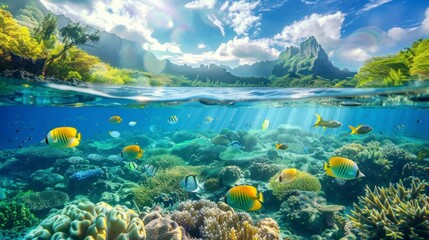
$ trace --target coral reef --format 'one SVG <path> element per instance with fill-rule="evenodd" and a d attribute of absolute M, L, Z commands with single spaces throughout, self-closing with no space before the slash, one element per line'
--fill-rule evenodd
<path fill-rule="evenodd" d="M 59 191 L 55 191 L 51 190 L 53 191 L 31 192 L 29 193 L 24 195 L 21 200 L 27 206 L 32 210 L 34 211 L 38 211 L 49 210 L 56 207 L 60 207 L 64 205 L 69 199 L 69 196 L 64 192 Z"/>
<path fill-rule="evenodd" d="M 10 230 L 19 231 L 24 228 L 32 226 L 38 222 L 38 219 L 31 213 L 29 208 L 24 205 L 23 203 L 19 203 L 15 201 L 9 202 L 0 202 L 0 230 Z"/>
<path fill-rule="evenodd" d="M 219 179 L 224 186 L 230 186 L 232 185 L 240 179 L 241 175 L 241 170 L 239 167 L 235 166 L 229 166 L 222 168 L 222 169 L 219 174 Z"/>
<path fill-rule="evenodd" d="M 354 209 L 350 218 L 354 227 L 358 230 L 360 236 L 365 239 L 404 239 L 409 240 L 414 239 L 421 240 L 429 238 L 429 197 L 423 193 L 428 184 L 418 179 L 413 179 L 410 187 L 405 187 L 401 180 L 396 184 L 392 184 L 388 187 L 375 187 L 373 191 L 367 186 L 365 190 L 366 192 L 365 196 L 359 198 L 359 205 L 354 203 Z"/>
<path fill-rule="evenodd" d="M 64 177 L 59 174 L 53 173 L 52 174 L 51 169 L 42 169 L 44 170 L 39 170 L 30 175 L 30 186 L 32 190 L 34 190 L 38 191 L 43 190 L 48 187 L 52 188 L 56 185 L 63 182 L 63 178 Z"/>
<path fill-rule="evenodd" d="M 210 178 L 206 180 L 204 185 L 204 189 L 209 192 L 213 192 L 220 189 L 221 187 L 220 180 L 217 178 Z"/>
<path fill-rule="evenodd" d="M 91 169 L 83 171 L 79 171 L 74 173 L 70 176 L 69 177 L 70 180 L 74 180 L 78 181 L 85 180 L 89 178 L 96 178 L 100 176 L 104 173 L 102 169 L 98 168 L 94 169 Z"/>
<path fill-rule="evenodd" d="M 199 201 L 188 201 L 180 203 L 176 211 L 171 214 L 171 218 L 186 230 L 193 238 L 228 240 L 230 239 L 251 240 L 255 239 L 268 240 L 280 239 L 279 234 L 279 228 L 276 222 L 271 219 L 261 219 L 257 224 L 253 224 L 251 217 L 247 213 L 241 212 L 236 212 L 229 208 L 222 207 L 223 211 L 213 202 L 206 200 L 201 200 Z"/>
<path fill-rule="evenodd" d="M 224 135 L 218 135 L 216 136 L 211 139 L 211 143 L 213 143 L 215 145 L 228 146 L 230 142 L 226 136 Z"/>
<path fill-rule="evenodd" d="M 269 183 L 274 195 L 280 200 L 284 200 L 288 193 L 288 192 L 293 190 L 312 191 L 317 192 L 321 190 L 321 186 L 320 182 L 318 178 L 306 172 L 298 171 L 295 179 L 289 182 L 285 181 L 281 182 L 278 181 L 279 175 L 278 173 L 270 179 Z"/>
<path fill-rule="evenodd" d="M 65 239 L 109 239 L 146 239 L 146 233 L 144 227 L 144 223 L 138 218 L 138 214 L 132 210 L 124 206 L 117 206 L 113 207 L 105 203 L 101 202 L 95 205 L 90 202 L 79 202 L 81 203 L 68 205 L 63 209 L 55 212 L 42 221 L 38 227 L 27 234 L 26 239 L 56 239 L 60 238 Z"/>
<path fill-rule="evenodd" d="M 167 154 L 164 154 L 160 155 L 155 155 L 148 158 L 147 162 L 150 164 L 151 164 L 159 169 L 165 169 L 170 168 L 176 166 L 182 166 L 186 164 L 184 160 L 180 157 L 175 155 Z"/>
<path fill-rule="evenodd" d="M 184 200 L 188 194 L 179 186 L 180 181 L 187 175 L 197 175 L 201 172 L 202 168 L 194 166 L 176 166 L 169 169 L 158 171 L 156 175 L 150 178 L 145 181 L 138 187 L 134 188 L 134 199 L 138 206 L 151 206 L 155 199 L 162 193 L 172 193 L 174 192 L 178 194 L 180 200 Z"/>
<path fill-rule="evenodd" d="M 257 180 L 267 181 L 268 180 L 282 169 L 282 167 L 278 165 L 272 164 L 261 163 L 255 162 L 248 169 L 250 172 L 250 178 Z"/>

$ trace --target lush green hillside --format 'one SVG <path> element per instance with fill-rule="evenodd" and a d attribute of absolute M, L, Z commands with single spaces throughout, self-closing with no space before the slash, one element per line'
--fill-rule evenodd
<path fill-rule="evenodd" d="M 394 55 L 382 57 L 376 57 L 369 60 L 365 64 L 354 77 L 358 87 L 372 87 L 395 86 L 403 85 L 405 83 L 409 81 L 418 79 L 423 80 L 428 80 L 429 76 L 429 39 L 420 39 L 412 44 L 411 48 L 407 48 Z"/>

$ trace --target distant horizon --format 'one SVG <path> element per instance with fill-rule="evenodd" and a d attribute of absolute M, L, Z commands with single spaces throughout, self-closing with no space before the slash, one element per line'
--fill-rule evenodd
<path fill-rule="evenodd" d="M 335 0 L 327 1 L 311 0 L 278 0 L 274 1 L 264 0 L 251 1 L 245 0 L 234 1 L 212 0 L 162 0 L 155 2 L 147 0 L 108 0 L 109 4 L 100 0 L 81 0 L 77 2 L 69 0 L 39 0 L 47 9 L 58 15 L 63 15 L 71 19 L 107 32 L 113 33 L 124 39 L 133 41 L 141 45 L 144 49 L 153 53 L 160 60 L 166 59 L 177 65 L 186 65 L 194 67 L 213 64 L 235 68 L 246 64 L 250 65 L 257 62 L 277 59 L 280 53 L 290 46 L 297 46 L 310 36 L 314 36 L 328 55 L 333 64 L 341 69 L 346 68 L 351 71 L 356 71 L 371 57 L 394 54 L 408 46 L 417 39 L 429 37 L 429 3 L 417 0 L 385 0 L 351 1 Z"/>

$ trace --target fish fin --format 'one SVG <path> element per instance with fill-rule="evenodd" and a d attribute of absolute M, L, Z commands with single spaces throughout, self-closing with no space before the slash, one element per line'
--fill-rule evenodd
<path fill-rule="evenodd" d="M 315 114 L 317 117 L 317 119 L 314 125 L 312 126 L 315 127 L 319 126 L 320 122 L 324 121 L 323 120 L 321 116 L 316 113 Z"/>
<path fill-rule="evenodd" d="M 264 198 L 262 192 L 258 192 L 257 199 L 259 202 L 263 203 L 264 202 Z"/>
<path fill-rule="evenodd" d="M 324 165 L 324 169 L 325 171 L 329 169 L 330 167 L 329 168 L 329 163 L 325 162 Z"/>
<path fill-rule="evenodd" d="M 354 127 L 350 125 L 349 124 L 349 128 L 350 128 L 352 132 L 349 134 L 356 134 L 357 133 L 357 129 Z"/>
<path fill-rule="evenodd" d="M 276 143 L 275 145 L 276 149 L 279 149 L 281 144 Z"/>
<path fill-rule="evenodd" d="M 247 211 L 255 211 L 259 210 L 262 206 L 261 202 L 257 200 L 255 200 L 253 206 Z"/>
<path fill-rule="evenodd" d="M 358 174 L 357 178 L 364 177 L 366 176 L 359 170 L 358 169 Z"/>
<path fill-rule="evenodd" d="M 81 133 L 77 133 L 76 138 L 80 141 L 82 137 L 81 138 Z"/>
<path fill-rule="evenodd" d="M 68 147 L 74 147 L 78 145 L 79 145 L 80 141 L 76 138 L 74 138 L 70 144 L 69 143 Z"/>

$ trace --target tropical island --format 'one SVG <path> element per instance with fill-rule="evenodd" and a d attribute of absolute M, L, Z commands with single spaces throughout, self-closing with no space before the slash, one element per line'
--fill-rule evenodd
<path fill-rule="evenodd" d="M 302 42 L 299 47 L 287 47 L 280 55 L 278 59 L 259 62 L 234 68 L 212 64 L 196 68 L 185 65 L 177 65 L 167 60 L 159 60 L 152 54 L 131 41 L 121 39 L 116 35 L 94 29 L 82 24 L 74 22 L 52 14 L 34 2 L 30 4 L 8 6 L 3 4 L 0 9 L 0 75 L 4 77 L 28 78 L 29 74 L 36 79 L 59 79 L 67 81 L 76 80 L 90 83 L 111 84 L 134 84 L 142 86 L 178 86 L 255 87 L 376 87 L 399 86 L 411 80 L 427 80 L 429 76 L 429 39 L 419 39 L 410 46 L 394 55 L 370 58 L 356 73 L 345 69 L 341 70 L 333 65 L 325 51 L 315 38 L 311 37 Z M 120 54 L 115 45 L 117 41 L 133 49 L 133 54 L 128 58 L 136 60 L 126 63 L 115 62 L 115 56 Z M 106 42 L 112 43 L 106 46 Z"/>

